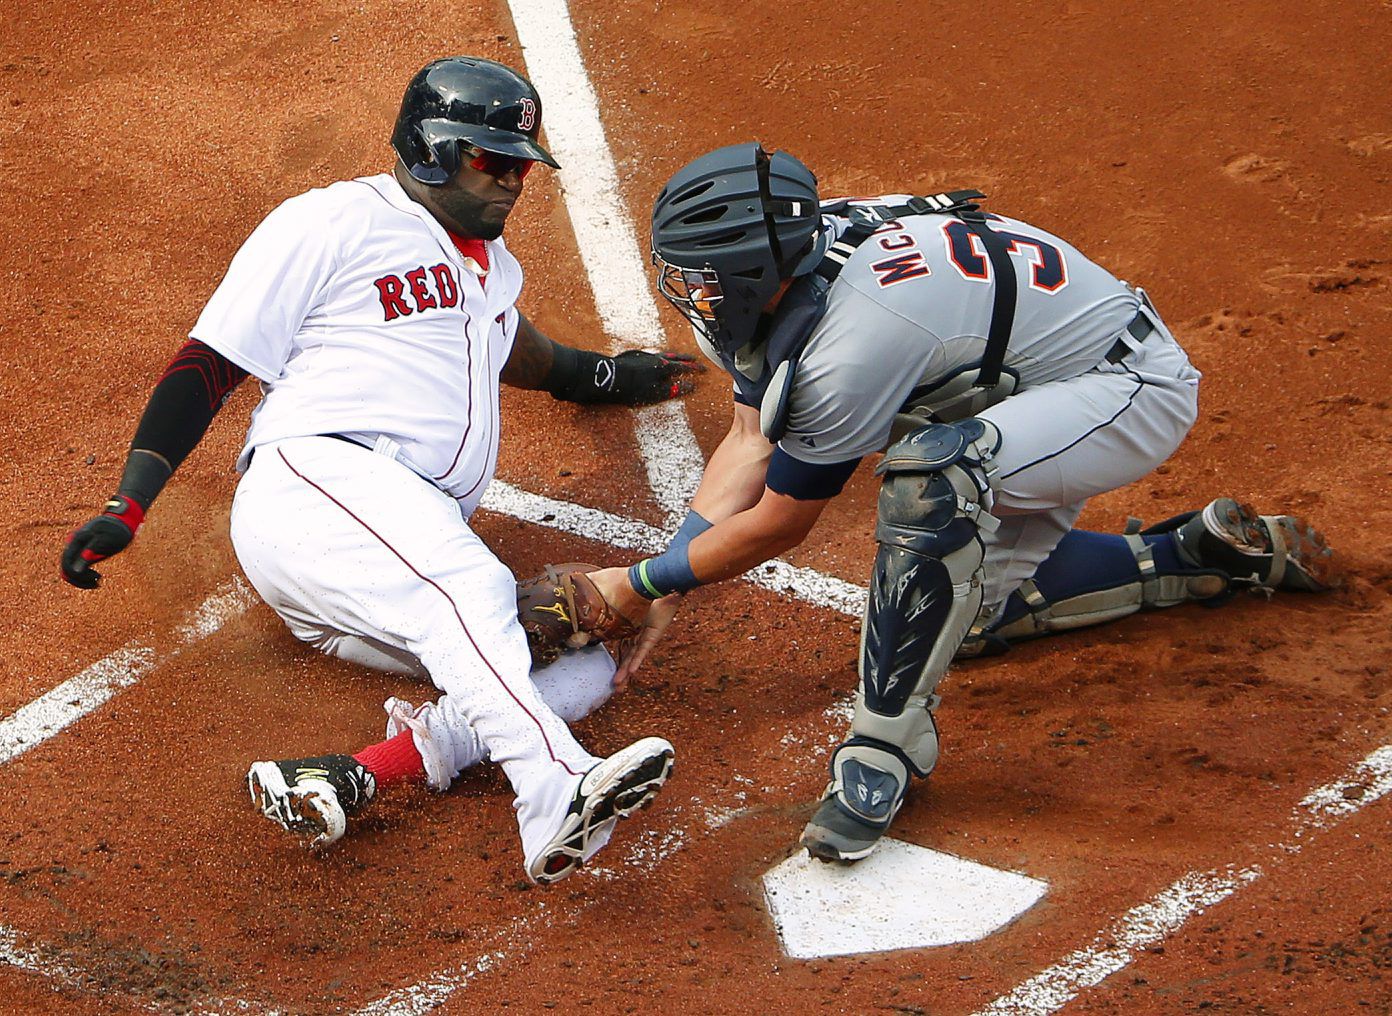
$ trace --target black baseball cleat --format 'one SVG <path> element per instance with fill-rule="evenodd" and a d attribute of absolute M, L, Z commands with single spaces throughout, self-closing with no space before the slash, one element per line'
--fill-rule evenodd
<path fill-rule="evenodd" d="M 247 782 L 253 804 L 270 820 L 305 839 L 310 849 L 323 848 L 344 836 L 347 816 L 356 813 L 375 797 L 376 785 L 373 774 L 348 755 L 329 755 L 302 759 L 254 762 L 247 773 Z"/>
<path fill-rule="evenodd" d="M 555 834 L 526 865 L 528 877 L 537 884 L 553 884 L 578 870 L 604 843 L 616 823 L 648 805 L 672 773 L 675 749 L 663 738 L 649 737 L 640 740 L 596 764 L 581 779 L 570 805 Z"/>
<path fill-rule="evenodd" d="M 1313 592 L 1329 589 L 1339 582 L 1331 550 L 1320 533 L 1301 518 L 1286 515 L 1268 516 L 1258 514 L 1249 506 L 1227 497 L 1216 499 L 1184 521 L 1174 532 L 1182 555 L 1197 566 L 1225 571 L 1234 584 L 1269 590 L 1281 589 Z"/>

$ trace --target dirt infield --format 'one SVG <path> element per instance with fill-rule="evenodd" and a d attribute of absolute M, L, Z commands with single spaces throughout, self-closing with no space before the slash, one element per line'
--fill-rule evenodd
<path fill-rule="evenodd" d="M 355 1012 L 382 998 L 447 1012 L 902 1012 L 967 1016 L 1106 932 L 1114 920 L 1188 872 L 1258 867 L 1262 876 L 1067 1005 L 1069 1014 L 1392 1012 L 1392 808 L 1382 800 L 1295 851 L 1283 851 L 1301 798 L 1392 738 L 1392 410 L 1392 123 L 1388 4 L 1358 0 L 1328 6 L 1211 3 L 909 6 L 849 0 L 822 14 L 813 5 L 571 2 L 571 13 L 639 235 L 657 186 L 682 163 L 714 145 L 753 137 L 795 152 L 818 171 L 826 194 L 979 187 L 995 208 L 1052 230 L 1150 293 L 1204 375 L 1198 426 L 1156 475 L 1090 503 L 1081 523 L 1116 530 L 1129 514 L 1157 520 L 1225 494 L 1314 518 L 1350 573 L 1344 590 L 1325 596 L 1244 597 L 1219 610 L 1178 609 L 1036 644 L 954 671 L 943 690 L 944 763 L 895 821 L 896 837 L 1049 881 L 1048 897 L 1008 929 L 973 945 L 806 962 L 781 956 L 758 878 L 789 853 L 817 795 L 855 671 L 854 618 L 741 582 L 700 591 L 639 685 L 578 727 L 585 744 L 602 753 L 646 732 L 673 739 L 680 763 L 669 790 L 593 871 L 545 891 L 524 884 L 507 784 L 491 769 L 466 774 L 447 795 L 390 797 L 328 856 L 309 858 L 248 808 L 241 781 L 248 761 L 357 747 L 381 732 L 383 698 L 424 692 L 320 657 L 298 645 L 264 605 L 234 611 L 206 638 L 179 634 L 192 612 L 238 573 L 226 532 L 235 457 L 255 395 L 240 390 L 95 594 L 66 587 L 56 569 L 61 542 L 112 490 L 146 395 L 246 234 L 278 201 L 320 183 L 388 168 L 390 126 L 404 81 L 427 58 L 467 51 L 526 66 L 513 21 L 528 4 L 226 4 L 24 4 L 0 26 L 0 215 L 7 224 L 0 265 L 8 312 L 0 323 L 6 552 L 0 560 L 0 720 L 124 646 L 149 649 L 138 684 L 0 768 L 0 1012 Z M 635 441 L 604 454 L 593 421 L 624 417 L 508 393 L 499 477 L 522 489 L 661 525 Z M 507 236 L 529 273 L 521 306 L 545 331 L 594 349 L 606 346 L 582 264 L 607 252 L 578 249 L 557 177 L 534 173 Z M 790 562 L 861 584 L 869 566 L 875 480 L 864 466 Z M 477 528 L 517 572 L 557 559 L 631 560 L 631 552 L 485 510 Z M 726 387 L 709 374 L 685 410 L 707 454 L 729 425 Z M 691 343 L 665 311 L 668 344 Z"/>

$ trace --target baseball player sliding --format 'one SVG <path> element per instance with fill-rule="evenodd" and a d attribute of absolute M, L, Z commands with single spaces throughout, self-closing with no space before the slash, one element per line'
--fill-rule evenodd
<path fill-rule="evenodd" d="M 685 523 L 667 552 L 626 569 L 607 569 L 562 582 L 645 627 L 616 675 L 621 683 L 639 667 L 687 590 L 736 575 L 799 544 L 863 458 L 884 448 L 872 567 L 852 730 L 831 758 L 831 782 L 801 841 L 817 859 L 852 862 L 869 854 L 899 809 L 912 778 L 929 776 L 938 760 L 937 687 L 954 657 L 1001 650 L 1014 641 L 1190 601 L 1216 602 L 1237 588 L 1318 590 L 1331 581 L 1329 553 L 1316 531 L 1290 516 L 1260 516 L 1229 498 L 1124 537 L 1072 529 L 1087 498 L 1137 480 L 1170 457 L 1196 419 L 1198 374 L 1144 293 L 1121 282 L 1060 238 L 1026 223 L 981 211 L 977 191 L 820 202 L 815 177 L 796 157 L 748 143 L 711 151 L 679 171 L 660 192 L 653 211 L 653 248 L 660 292 L 690 320 L 703 350 L 734 379 L 734 423 L 709 462 Z"/>
<path fill-rule="evenodd" d="M 231 537 L 244 572 L 297 637 L 333 655 L 381 669 L 428 674 L 442 696 L 418 709 L 391 699 L 387 740 L 357 753 L 253 764 L 247 777 L 253 801 L 270 819 L 322 846 L 342 836 L 349 817 L 393 781 L 419 777 L 442 791 L 465 766 L 487 757 L 500 764 L 514 788 L 526 873 L 542 884 L 566 877 L 606 843 L 616 823 L 649 802 L 670 774 L 674 749 L 662 738 L 647 737 L 604 759 L 582 748 L 547 699 L 578 716 L 594 703 L 562 702 L 576 692 L 554 674 L 533 684 L 527 639 L 518 621 L 514 577 L 468 525 L 495 468 L 499 437 L 499 381 L 579 402 L 647 403 L 686 392 L 697 366 L 686 357 L 633 352 L 611 358 L 552 342 L 516 310 L 523 272 L 500 235 L 535 163 L 558 165 L 539 144 L 541 99 L 526 79 L 494 61 L 457 56 L 428 64 L 409 82 L 391 141 L 398 159 L 393 172 L 333 184 L 284 201 L 250 235 L 154 391 L 135 435 L 120 485 L 103 512 L 73 533 L 62 555 L 62 573 L 74 586 L 96 587 L 94 564 L 126 548 L 171 474 L 201 438 L 229 392 L 250 374 L 263 388 L 237 468 L 242 473 L 231 511 Z M 609 674 L 592 655 L 565 663 L 577 670 L 603 698 Z"/>

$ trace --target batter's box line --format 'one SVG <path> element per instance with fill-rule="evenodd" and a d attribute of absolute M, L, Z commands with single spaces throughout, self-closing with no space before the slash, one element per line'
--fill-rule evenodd
<path fill-rule="evenodd" d="M 196 607 L 174 631 L 174 647 L 162 653 L 154 647 L 130 642 L 0 720 L 0 766 L 55 736 L 200 641 L 212 635 L 254 605 L 258 598 L 242 578 L 236 575 Z M 482 504 L 486 509 L 543 527 L 645 554 L 664 550 L 671 534 L 638 520 L 528 492 L 495 479 Z M 823 573 L 774 561 L 743 577 L 764 588 L 797 596 L 812 605 L 859 616 L 866 590 Z M 85 981 L 85 973 L 58 958 L 47 958 L 41 951 L 20 945 L 20 932 L 0 924 L 0 964 L 45 976 L 57 983 L 80 988 Z M 502 957 L 486 954 L 463 967 L 440 975 L 438 989 L 447 996 Z M 198 1011 L 218 1013 L 227 1011 L 269 1013 L 279 1012 L 238 999 L 205 1000 Z M 391 1012 L 417 1012 L 411 1002 Z M 414 997 L 435 997 L 435 990 Z"/>
<path fill-rule="evenodd" d="M 1137 954 L 1159 944 L 1178 931 L 1191 919 L 1264 877 L 1266 870 L 1260 863 L 1185 874 L 1149 900 L 1126 912 L 1087 946 L 1072 953 L 976 1012 L 973 1016 L 1051 1016 L 1081 994 L 1129 966 Z M 1378 747 L 1350 767 L 1344 776 L 1309 791 L 1294 808 L 1292 838 L 1276 846 L 1268 863 L 1272 868 L 1297 854 L 1316 837 L 1392 792 L 1392 743 Z"/>
<path fill-rule="evenodd" d="M 480 507 L 526 521 L 643 554 L 661 553 L 670 542 L 671 534 L 641 521 L 528 492 L 502 481 L 495 480 L 490 485 Z M 814 605 L 857 617 L 862 614 L 868 593 L 865 588 L 814 569 L 798 567 L 781 560 L 772 560 L 743 575 L 743 579 L 765 589 L 790 595 Z"/>
<path fill-rule="evenodd" d="M 201 603 L 175 631 L 176 647 L 161 657 L 154 648 L 134 643 L 127 644 L 93 663 L 74 676 L 0 720 L 0 765 L 10 762 L 25 752 L 56 735 L 76 721 L 99 708 L 122 690 L 132 686 L 157 666 L 176 657 L 184 650 L 216 632 L 226 623 L 246 611 L 255 601 L 255 595 L 241 577 L 234 577 Z"/>

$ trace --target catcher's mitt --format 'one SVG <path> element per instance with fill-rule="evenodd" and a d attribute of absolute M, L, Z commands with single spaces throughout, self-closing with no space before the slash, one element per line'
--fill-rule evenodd
<path fill-rule="evenodd" d="M 638 634 L 638 627 L 609 604 L 586 573 L 597 570 L 599 566 L 583 563 L 565 563 L 546 566 L 543 574 L 516 586 L 519 618 L 526 633 L 534 667 L 543 667 L 555 661 L 566 648 L 578 648 L 592 643 L 626 639 Z"/>

